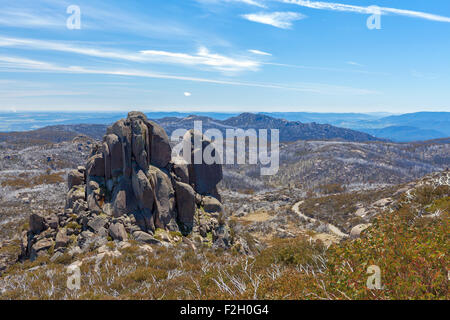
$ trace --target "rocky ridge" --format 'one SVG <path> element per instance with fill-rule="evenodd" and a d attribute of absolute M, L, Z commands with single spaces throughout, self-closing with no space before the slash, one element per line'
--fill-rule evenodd
<path fill-rule="evenodd" d="M 142 112 L 130 112 L 127 118 L 118 121 L 108 128 L 102 143 L 93 145 L 91 155 L 85 167 L 80 166 L 68 174 L 68 189 L 65 210 L 57 214 L 34 213 L 30 216 L 29 230 L 22 233 L 22 252 L 21 257 L 34 259 L 39 256 L 51 253 L 55 255 L 83 251 L 103 246 L 109 241 L 121 242 L 131 240 L 154 245 L 170 245 L 181 242 L 194 246 L 200 243 L 215 247 L 228 248 L 231 244 L 230 232 L 224 218 L 225 214 L 217 187 L 222 178 L 222 166 L 215 164 L 189 164 L 184 161 L 172 161 L 172 151 L 167 134 L 162 127 L 147 118 Z M 201 150 L 191 149 L 191 160 L 196 152 L 201 152 L 212 143 L 201 135 L 202 146 Z M 198 133 L 190 131 L 183 138 L 192 141 Z"/>

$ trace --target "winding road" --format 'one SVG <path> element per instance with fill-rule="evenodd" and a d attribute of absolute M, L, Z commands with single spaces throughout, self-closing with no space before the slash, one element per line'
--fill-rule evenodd
<path fill-rule="evenodd" d="M 292 211 L 298 215 L 301 218 L 309 222 L 316 223 L 314 222 L 324 223 L 327 225 L 329 232 L 341 238 L 345 238 L 349 237 L 349 235 L 345 233 L 344 233 L 337 227 L 333 225 L 307 216 L 300 211 L 299 206 L 305 202 L 303 200 L 296 203 L 292 206 Z"/>

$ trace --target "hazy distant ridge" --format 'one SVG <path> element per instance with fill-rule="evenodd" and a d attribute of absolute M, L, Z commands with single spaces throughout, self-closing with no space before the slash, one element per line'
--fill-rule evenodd
<path fill-rule="evenodd" d="M 333 130 L 337 127 L 355 130 L 380 138 L 400 142 L 420 141 L 450 137 L 450 112 L 422 112 L 399 115 L 387 115 L 383 113 L 372 113 L 368 114 L 356 113 L 320 113 L 298 112 L 254 113 L 261 121 L 256 123 L 253 118 L 253 128 L 260 128 L 264 125 L 277 122 L 279 126 L 286 126 L 282 121 L 295 122 L 284 128 L 283 133 L 283 139 L 291 140 L 290 135 L 294 137 L 311 138 L 311 135 L 306 133 L 309 129 L 318 134 L 317 139 L 324 136 L 320 130 L 326 128 L 319 125 L 331 125 Z M 69 130 L 78 131 L 83 129 L 77 125 L 82 124 L 96 124 L 106 126 L 127 115 L 124 113 L 2 113 L 0 117 L 0 131 L 4 132 L 33 130 L 54 125 L 71 125 L 63 131 Z M 239 126 L 243 128 L 249 128 L 245 122 L 236 122 L 242 115 L 231 113 L 198 112 L 193 114 L 197 117 L 201 117 L 207 126 L 213 127 L 213 123 L 222 125 Z M 170 112 L 147 112 L 148 117 L 161 122 L 169 129 L 177 124 L 185 124 L 190 113 Z M 302 127 L 302 133 L 297 132 L 290 126 Z M 97 132 L 93 132 L 88 135 L 97 137 L 102 135 Z M 277 120 L 264 121 L 264 115 Z"/>

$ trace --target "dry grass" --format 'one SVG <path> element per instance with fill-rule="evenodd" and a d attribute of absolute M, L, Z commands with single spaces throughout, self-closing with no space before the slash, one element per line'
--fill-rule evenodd
<path fill-rule="evenodd" d="M 51 184 L 56 184 L 65 182 L 65 177 L 63 172 L 59 172 L 57 173 L 47 173 L 35 176 L 29 178 L 22 174 L 17 177 L 9 177 L 5 180 L 0 183 L 1 187 L 10 187 L 14 189 L 32 188 L 38 185 Z"/>
<path fill-rule="evenodd" d="M 0 290 L 2 299 L 230 299 L 449 299 L 448 280 L 449 250 L 448 243 L 450 186 L 433 187 L 422 187 L 400 199 L 394 212 L 380 214 L 360 239 L 333 244 L 328 248 L 320 241 L 314 241 L 307 235 L 291 239 L 274 239 L 268 242 L 268 247 L 260 251 L 254 250 L 254 257 L 249 257 L 234 250 L 224 251 L 201 247 L 195 251 L 188 247 L 178 246 L 172 248 L 154 247 L 151 253 L 144 251 L 137 243 L 130 241 L 131 246 L 121 250 L 121 257 L 107 257 L 98 265 L 93 261 L 84 260 L 81 269 L 81 289 L 72 291 L 66 287 L 67 274 L 66 267 L 75 260 L 92 258 L 95 252 L 85 253 L 71 258 L 66 255 L 51 263 L 48 257 L 42 257 L 33 262 L 17 263 L 0 277 Z M 367 268 L 371 265 L 380 266 L 383 289 L 375 290 L 367 288 Z M 111 241 L 107 247 L 115 250 L 115 244 Z M 423 216 L 438 213 L 434 219 Z M 6 250 L 12 253 L 17 243 Z M 247 241 L 251 244 L 251 237 L 243 234 Z"/>

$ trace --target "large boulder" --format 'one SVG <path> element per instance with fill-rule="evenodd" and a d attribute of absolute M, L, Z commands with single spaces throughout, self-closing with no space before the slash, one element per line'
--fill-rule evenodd
<path fill-rule="evenodd" d="M 122 169 L 122 174 L 126 177 L 130 177 L 132 170 L 132 138 L 131 127 L 129 121 L 122 119 L 113 124 L 113 125 L 106 130 L 108 135 L 114 134 L 119 138 L 122 149 L 121 151 L 123 168 Z M 113 164 L 111 164 L 111 165 L 113 169 Z"/>
<path fill-rule="evenodd" d="M 165 168 L 171 160 L 171 155 L 172 151 L 167 134 L 161 126 L 149 120 L 147 123 L 151 137 L 150 146 L 150 163 L 154 166 L 161 168 Z"/>
<path fill-rule="evenodd" d="M 102 152 L 101 154 L 97 154 L 93 156 L 88 160 L 87 167 L 87 174 L 88 176 L 97 177 L 104 177 L 105 175 L 105 164 Z"/>
<path fill-rule="evenodd" d="M 116 134 L 107 134 L 104 139 L 108 146 L 110 157 L 110 169 L 112 177 L 117 177 L 123 174 L 123 160 L 122 145 L 119 138 Z"/>
<path fill-rule="evenodd" d="M 113 194 L 112 199 L 112 215 L 115 217 L 119 217 L 124 215 L 128 215 L 134 211 L 137 206 L 131 183 L 129 183 L 125 180 L 122 180 L 116 187 Z"/>
<path fill-rule="evenodd" d="M 211 146 L 211 142 L 203 135 L 193 130 L 189 130 L 182 139 L 190 141 L 191 147 L 191 153 L 190 164 L 188 165 L 189 183 L 194 186 L 195 191 L 200 194 L 205 195 L 211 194 L 214 190 L 216 186 L 223 178 L 222 165 L 218 163 L 207 164 L 203 156 L 205 148 L 211 148 L 212 150 L 211 154 L 214 155 L 215 152 L 214 145 Z M 197 163 L 198 158 L 203 160 L 201 162 Z M 198 146 L 196 145 L 195 141 L 199 141 Z"/>
<path fill-rule="evenodd" d="M 178 215 L 178 220 L 189 227 L 193 226 L 195 212 L 196 208 L 195 201 L 195 192 L 192 187 L 185 183 L 179 182 L 175 182 L 175 190 L 177 203 Z"/>
<path fill-rule="evenodd" d="M 136 224 L 140 229 L 142 231 L 152 233 L 156 230 L 155 223 L 155 216 L 151 210 L 147 209 L 139 209 L 141 210 L 136 210 L 133 214 Z"/>
<path fill-rule="evenodd" d="M 155 206 L 155 191 L 154 187 L 148 178 L 143 171 L 135 167 L 133 172 L 132 181 L 133 191 L 137 201 L 137 205 L 139 210 L 134 213 L 135 218 L 138 225 L 142 230 L 147 231 L 155 231 L 154 219 L 153 214 Z"/>
<path fill-rule="evenodd" d="M 154 166 L 149 166 L 149 179 L 154 182 L 154 188 L 156 197 L 155 202 L 156 206 L 155 208 L 156 210 L 155 225 L 157 228 L 166 229 L 173 231 L 177 231 L 178 227 L 176 221 L 177 216 L 175 204 L 175 192 L 172 186 L 171 180 L 168 174 L 160 169 Z"/>
<path fill-rule="evenodd" d="M 68 173 L 68 178 L 67 178 L 69 190 L 76 186 L 84 184 L 85 179 L 84 174 L 78 170 L 73 170 Z"/>
<path fill-rule="evenodd" d="M 172 168 L 173 168 L 173 171 L 182 183 L 190 184 L 189 183 L 189 174 L 188 165 L 182 160 L 177 160 L 179 161 L 175 161 Z"/>
<path fill-rule="evenodd" d="M 142 209 L 147 209 L 152 210 L 154 205 L 154 190 L 148 178 L 144 172 L 138 168 L 134 168 L 132 178 L 132 185 L 134 194 L 138 202 L 138 206 Z"/>
<path fill-rule="evenodd" d="M 112 175 L 111 174 L 111 156 L 109 147 L 107 143 L 105 142 L 103 142 L 102 146 L 102 150 L 104 162 L 105 172 L 105 178 L 107 179 L 111 179 Z"/>
<path fill-rule="evenodd" d="M 148 152 L 149 142 L 148 128 L 143 119 L 139 118 L 132 118 L 131 122 L 132 134 L 132 153 L 137 164 L 140 168 L 146 170 L 148 166 L 149 162 L 149 156 Z"/>
<path fill-rule="evenodd" d="M 217 184 L 221 181 L 223 177 L 222 168 L 220 164 L 214 164 L 210 165 L 204 164 L 193 164 L 190 173 L 190 180 L 192 184 L 194 184 L 196 192 L 203 194 L 208 194 L 212 192 Z M 202 152 L 197 150 L 194 152 Z"/>

